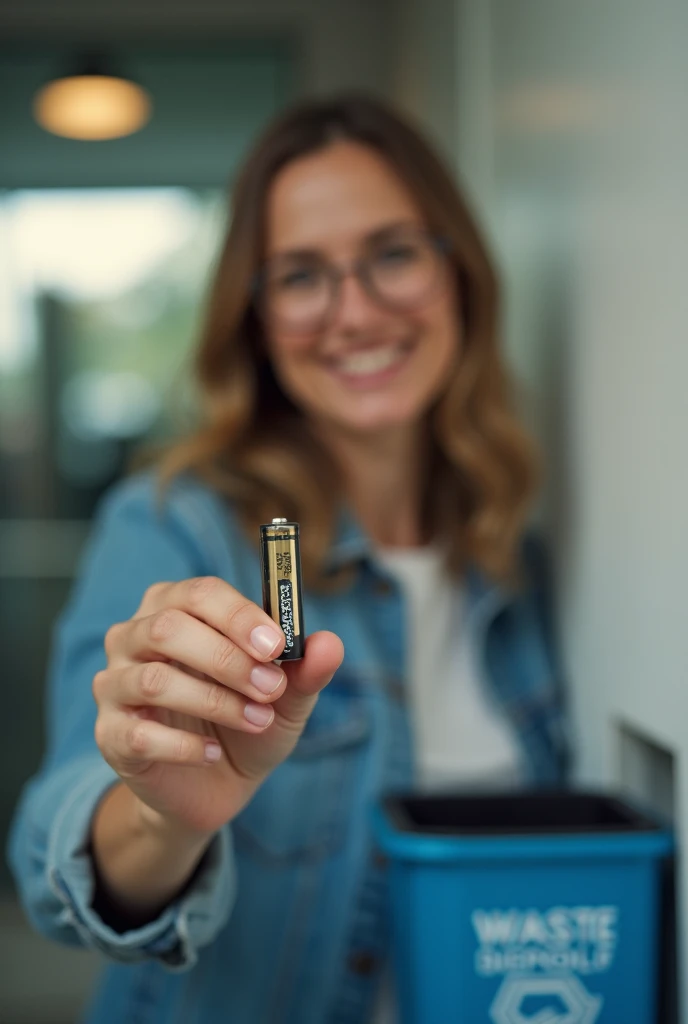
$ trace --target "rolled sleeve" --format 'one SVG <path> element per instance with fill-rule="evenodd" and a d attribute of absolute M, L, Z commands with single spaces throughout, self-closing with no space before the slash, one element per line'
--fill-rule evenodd
<path fill-rule="evenodd" d="M 143 474 L 118 484 L 101 501 L 70 597 L 55 625 L 49 665 L 47 693 L 47 748 L 38 772 L 25 785 L 11 826 L 8 858 L 27 917 L 45 937 L 68 945 L 96 947 L 112 958 L 129 962 L 154 957 L 173 970 L 186 970 L 196 962 L 199 948 L 212 941 L 229 916 L 236 887 L 234 859 L 229 824 L 214 837 L 185 890 L 158 917 L 140 928 L 119 933 L 103 921 L 93 906 L 96 878 L 90 854 L 90 824 L 98 803 L 119 777 L 103 758 L 94 738 L 98 712 L 92 691 L 93 676 L 108 664 L 103 642 L 111 625 L 132 618 L 149 586 L 159 582 L 181 580 L 213 572 L 216 568 L 204 547 L 202 529 L 185 509 L 186 486 L 172 486 L 167 500 L 159 502 L 156 474 Z"/>
<path fill-rule="evenodd" d="M 94 867 L 89 850 L 91 820 L 98 804 L 110 787 L 120 779 L 103 759 L 88 758 L 70 766 L 70 780 L 61 779 L 60 790 L 68 793 L 54 815 L 42 856 L 40 850 L 22 851 L 14 847 L 11 855 L 16 858 L 26 856 L 37 868 L 23 873 L 27 884 L 33 890 L 25 901 L 32 910 L 33 923 L 44 934 L 71 945 L 82 945 L 98 949 L 110 958 L 128 963 L 156 958 L 170 971 L 186 971 L 196 963 L 199 949 L 211 942 L 229 917 L 236 887 L 229 825 L 214 836 L 190 884 L 179 898 L 167 906 L 157 918 L 140 927 L 120 933 L 105 923 L 92 906 L 95 889 Z M 51 798 L 50 791 L 59 780 L 52 778 L 38 798 L 42 802 Z M 39 842 L 39 835 L 33 831 L 33 843 Z M 42 861 L 46 870 L 39 870 Z"/>

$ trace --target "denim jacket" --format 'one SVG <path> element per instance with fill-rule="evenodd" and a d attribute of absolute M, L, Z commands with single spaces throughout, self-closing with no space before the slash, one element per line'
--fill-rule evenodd
<path fill-rule="evenodd" d="M 152 922 L 120 934 L 92 909 L 93 874 L 88 852 L 89 824 L 98 802 L 119 777 L 101 756 L 93 735 L 97 709 L 90 689 L 94 674 L 105 665 L 103 638 L 110 625 L 133 616 L 148 585 L 202 575 L 219 575 L 260 606 L 261 578 L 256 545 L 249 544 L 230 503 L 189 475 L 176 480 L 158 513 L 153 473 L 142 473 L 113 487 L 101 504 L 71 597 L 56 626 L 49 673 L 47 749 L 38 773 L 24 786 L 11 828 L 8 855 L 24 908 L 34 927 L 57 942 L 99 948 L 107 957 L 100 983 L 82 1020 L 88 1024 L 358 1024 L 368 1019 L 388 944 L 385 863 L 370 839 L 370 810 L 381 793 L 413 786 L 414 766 L 406 688 L 403 593 L 368 557 L 369 542 L 351 514 L 342 509 L 330 564 L 354 559 L 359 567 L 350 590 L 337 595 L 304 594 L 306 631 L 333 629 L 345 642 L 344 662 L 320 697 L 293 754 L 266 779 L 246 808 L 215 835 L 189 887 Z M 474 644 L 482 680 L 517 732 L 530 785 L 559 784 L 566 769 L 566 750 L 561 671 L 557 658 L 543 544 L 531 533 L 521 547 L 529 584 L 517 594 L 491 582 L 474 566 L 466 574 L 467 599 L 466 642 Z"/>

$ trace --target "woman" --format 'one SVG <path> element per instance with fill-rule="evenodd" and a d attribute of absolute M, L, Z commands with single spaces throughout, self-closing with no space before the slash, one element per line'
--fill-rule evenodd
<path fill-rule="evenodd" d="M 390 1007 L 381 980 L 388 945 L 384 861 L 372 848 L 369 809 L 381 793 L 392 788 L 554 783 L 564 772 L 561 684 L 552 639 L 540 544 L 524 530 L 538 479 L 533 447 L 516 418 L 497 340 L 497 286 L 485 245 L 451 177 L 413 127 L 380 102 L 354 96 L 303 104 L 278 118 L 257 143 L 235 185 L 231 222 L 212 288 L 197 363 L 207 415 L 199 433 L 167 454 L 158 473 L 141 473 L 114 489 L 102 506 L 77 586 L 58 626 L 50 682 L 50 745 L 40 772 L 25 788 L 14 824 L 9 853 L 27 911 L 37 929 L 61 941 L 98 947 L 111 959 L 88 1013 L 87 1021 L 261 1024 L 382 1020 Z M 285 637 L 262 610 L 257 527 L 275 515 L 300 521 L 308 638 L 303 661 L 278 664 Z"/>

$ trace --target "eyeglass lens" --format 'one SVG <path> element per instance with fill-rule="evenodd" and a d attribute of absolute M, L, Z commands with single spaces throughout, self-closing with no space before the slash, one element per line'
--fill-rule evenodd
<path fill-rule="evenodd" d="M 392 308 L 399 309 L 412 308 L 429 295 L 440 275 L 441 257 L 436 240 L 421 232 L 406 231 L 373 246 L 357 263 L 356 274 L 373 298 Z M 324 320 L 333 306 L 342 272 L 317 253 L 303 253 L 274 258 L 267 264 L 262 287 L 262 302 L 265 313 L 279 322 L 296 327 L 304 327 Z"/>

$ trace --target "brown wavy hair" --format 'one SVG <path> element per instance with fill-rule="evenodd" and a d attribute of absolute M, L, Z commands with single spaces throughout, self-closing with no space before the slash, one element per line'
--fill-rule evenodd
<path fill-rule="evenodd" d="M 344 497 L 336 469 L 305 417 L 279 387 L 265 351 L 251 286 L 263 260 L 266 200 L 273 179 L 286 164 L 342 138 L 370 146 L 389 162 L 416 200 L 429 229 L 448 239 L 463 320 L 463 347 L 454 375 L 427 415 L 432 444 L 423 509 L 425 535 L 448 543 L 450 568 L 459 575 L 470 561 L 494 579 L 516 584 L 522 579 L 518 547 L 540 476 L 540 454 L 516 414 L 513 387 L 499 353 L 499 283 L 485 243 L 457 183 L 416 126 L 383 101 L 359 93 L 302 102 L 281 113 L 260 136 L 238 174 L 231 199 L 232 215 L 210 287 L 194 365 L 202 399 L 202 420 L 195 434 L 173 444 L 162 456 L 159 467 L 160 493 L 177 474 L 190 471 L 231 499 L 249 538 L 257 541 L 259 525 L 278 515 L 300 522 L 303 577 L 307 586 L 328 591 L 344 584 L 347 571 L 327 572 L 325 556 L 334 534 L 338 504 Z"/>

